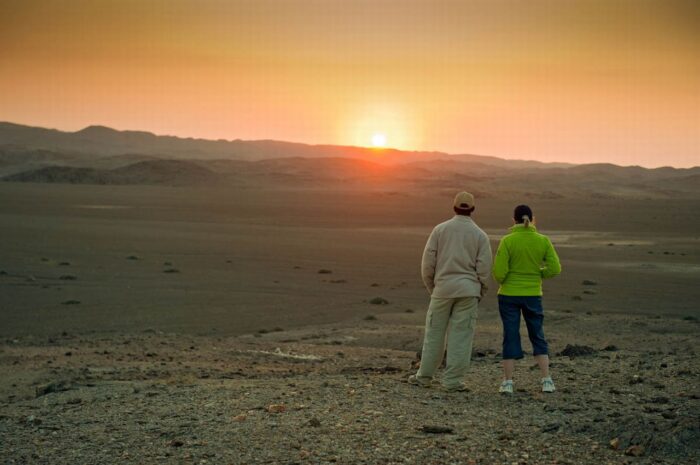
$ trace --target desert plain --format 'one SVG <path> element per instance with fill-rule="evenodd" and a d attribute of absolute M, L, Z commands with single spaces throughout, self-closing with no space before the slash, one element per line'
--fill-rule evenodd
<path fill-rule="evenodd" d="M 290 177 L 260 175 L 254 183 L 79 183 L 8 179 L 0 183 L 0 457 L 3 464 L 225 463 L 643 464 L 691 464 L 700 462 L 700 343 L 700 199 L 695 193 L 611 194 L 594 185 L 579 191 L 530 190 L 539 175 L 473 179 L 456 175 L 431 184 L 382 179 L 382 174 L 353 183 L 297 181 Z M 538 230 L 550 236 L 562 260 L 562 275 L 544 284 L 545 328 L 550 344 L 556 393 L 544 396 L 530 355 L 517 364 L 515 395 L 499 396 L 501 335 L 494 283 L 480 306 L 471 366 L 465 381 L 469 392 L 451 393 L 408 385 L 405 379 L 415 371 L 429 296 L 420 280 L 420 255 L 433 226 L 451 217 L 451 198 L 459 190 L 475 190 L 478 205 L 473 218 L 489 235 L 494 252 L 516 204 L 527 203 L 534 209 Z M 292 159 L 287 166 L 306 166 L 307 161 Z M 524 348 L 531 350 L 523 329 Z"/>

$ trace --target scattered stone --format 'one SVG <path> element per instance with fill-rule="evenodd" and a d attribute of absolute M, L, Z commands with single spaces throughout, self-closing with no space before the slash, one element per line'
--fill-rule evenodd
<path fill-rule="evenodd" d="M 589 286 L 594 286 L 598 284 L 596 281 L 586 279 L 582 281 L 582 285 Z"/>
<path fill-rule="evenodd" d="M 309 420 L 308 425 L 312 427 L 320 427 L 321 425 L 321 424 L 320 420 L 314 417 Z"/>
<path fill-rule="evenodd" d="M 620 446 L 620 439 L 616 437 L 616 438 L 611 439 L 609 442 L 610 447 L 614 450 L 618 450 Z"/>
<path fill-rule="evenodd" d="M 609 344 L 602 349 L 603 351 L 614 352 L 619 350 L 620 349 L 616 346 L 611 344 Z"/>
<path fill-rule="evenodd" d="M 345 283 L 348 282 L 344 279 L 340 279 L 336 280 L 330 280 L 327 282 L 337 284 L 341 283 Z"/>
<path fill-rule="evenodd" d="M 373 283 L 369 286 L 372 287 L 378 287 L 381 285 L 378 283 Z"/>
<path fill-rule="evenodd" d="M 410 309 L 406 309 L 405 312 L 406 313 L 414 313 L 414 310 L 409 308 Z"/>
<path fill-rule="evenodd" d="M 332 274 L 332 270 L 326 269 L 319 269 L 318 272 L 318 274 Z"/>
<path fill-rule="evenodd" d="M 572 300 L 577 301 L 581 301 L 584 299 L 580 296 L 576 295 L 574 296 L 572 296 Z"/>
<path fill-rule="evenodd" d="M 6 271 L 2 270 L 0 270 L 0 276 L 6 276 L 9 274 Z"/>
<path fill-rule="evenodd" d="M 634 385 L 644 383 L 644 379 L 642 376 L 638 375 L 634 375 L 630 378 L 629 383 L 630 385 Z"/>
<path fill-rule="evenodd" d="M 81 304 L 81 301 L 77 300 L 66 300 L 68 301 L 64 301 L 60 304 L 65 305 L 77 305 Z"/>
<path fill-rule="evenodd" d="M 660 404 L 665 404 L 669 403 L 669 398 L 664 396 L 656 396 L 649 399 L 650 404 L 651 403 Z"/>
<path fill-rule="evenodd" d="M 449 427 L 438 426 L 430 425 L 425 425 L 421 427 L 420 426 L 419 431 L 428 434 L 453 434 L 453 428 Z"/>
<path fill-rule="evenodd" d="M 69 383 L 62 381 L 54 382 L 39 386 L 35 389 L 35 397 L 40 397 L 51 393 L 67 391 L 71 389 L 71 387 Z"/>
<path fill-rule="evenodd" d="M 180 271 L 178 269 L 174 268 L 169 268 L 162 271 L 165 273 L 180 273 Z"/>
<path fill-rule="evenodd" d="M 58 263 L 58 266 L 69 266 L 71 265 L 70 262 L 65 261 L 63 262 Z"/>
<path fill-rule="evenodd" d="M 696 317 L 692 316 L 688 315 L 690 316 L 684 316 L 683 319 L 685 321 L 698 321 L 698 319 Z"/>
<path fill-rule="evenodd" d="M 385 299 L 381 297 L 375 297 L 369 301 L 370 304 L 377 305 L 385 305 L 389 304 L 388 300 Z"/>
<path fill-rule="evenodd" d="M 368 315 L 363 319 L 366 321 L 373 321 L 377 320 L 377 317 L 373 315 Z"/>
<path fill-rule="evenodd" d="M 72 281 L 73 280 L 77 280 L 77 277 L 73 275 L 63 275 L 59 277 L 59 280 L 68 280 Z"/>
<path fill-rule="evenodd" d="M 28 425 L 36 426 L 41 424 L 42 420 L 33 415 L 30 415 L 25 418 L 24 418 L 20 421 Z"/>
<path fill-rule="evenodd" d="M 141 259 L 137 256 L 135 255 L 131 255 L 125 258 L 128 260 L 139 260 Z"/>
<path fill-rule="evenodd" d="M 266 411 L 269 413 L 284 413 L 286 410 L 286 406 L 283 404 L 271 404 L 266 407 Z"/>
<path fill-rule="evenodd" d="M 583 294 L 590 295 L 595 295 L 598 293 L 594 290 L 590 289 L 585 289 L 584 291 L 583 289 Z"/>
<path fill-rule="evenodd" d="M 180 440 L 176 439 L 174 439 L 170 441 L 169 446 L 172 447 L 182 447 L 184 444 L 184 442 Z"/>
<path fill-rule="evenodd" d="M 232 419 L 237 422 L 242 422 L 246 420 L 247 419 L 247 415 L 245 414 L 241 414 L 234 416 Z"/>
<path fill-rule="evenodd" d="M 630 456 L 639 457 L 643 455 L 645 451 L 643 446 L 639 445 L 630 445 L 625 451 L 625 455 Z"/>
<path fill-rule="evenodd" d="M 400 368 L 392 366 L 384 366 L 380 367 L 368 367 L 362 368 L 363 373 L 382 374 L 397 373 L 402 371 Z"/>
<path fill-rule="evenodd" d="M 169 267 L 173 266 L 172 262 L 168 261 L 165 261 L 163 264 L 163 266 L 167 266 Z"/>
<path fill-rule="evenodd" d="M 557 423 L 552 423 L 542 428 L 542 432 L 554 432 L 558 431 L 561 427 L 561 424 Z"/>
<path fill-rule="evenodd" d="M 591 347 L 583 345 L 573 345 L 567 344 L 564 350 L 563 350 L 558 354 L 563 356 L 567 356 L 571 358 L 579 356 L 586 356 L 595 354 L 597 351 Z"/>

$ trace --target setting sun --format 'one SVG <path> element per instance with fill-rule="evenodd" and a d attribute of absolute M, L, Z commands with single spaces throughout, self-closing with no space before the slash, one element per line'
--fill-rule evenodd
<path fill-rule="evenodd" d="M 379 133 L 375 133 L 372 137 L 371 142 L 372 142 L 372 146 L 377 147 L 385 147 L 387 142 L 386 137 L 384 134 Z"/>

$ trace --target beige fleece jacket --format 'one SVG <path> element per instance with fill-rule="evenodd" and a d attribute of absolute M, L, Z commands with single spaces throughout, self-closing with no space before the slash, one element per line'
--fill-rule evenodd
<path fill-rule="evenodd" d="M 480 229 L 470 217 L 455 214 L 453 218 L 436 226 L 431 233 L 424 250 L 421 269 L 423 281 L 432 297 L 441 298 L 472 297 L 483 297 L 486 292 L 492 264 L 492 253 L 488 237 L 484 231 Z"/>

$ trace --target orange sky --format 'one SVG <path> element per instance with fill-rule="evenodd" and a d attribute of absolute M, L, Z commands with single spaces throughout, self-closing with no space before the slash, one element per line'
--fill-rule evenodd
<path fill-rule="evenodd" d="M 423 149 L 555 161 L 684 166 L 700 165 L 700 2 L 663 0 L 442 1 L 438 0 L 253 0 L 249 1 L 163 0 L 80 0 L 66 1 L 0 0 L 0 120 L 72 130 L 92 124 L 203 138 L 273 139 L 317 143 L 370 145 L 373 133 L 385 133 L 388 145 L 404 149 Z"/>

